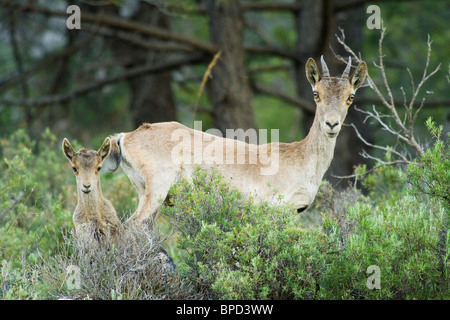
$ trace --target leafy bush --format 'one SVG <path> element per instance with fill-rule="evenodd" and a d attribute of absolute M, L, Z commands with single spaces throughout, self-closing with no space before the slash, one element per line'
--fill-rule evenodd
<path fill-rule="evenodd" d="M 370 199 L 364 196 L 361 190 L 350 186 L 344 189 L 335 189 L 327 180 L 323 180 L 316 195 L 315 199 L 311 206 L 299 216 L 298 221 L 306 227 L 311 226 L 320 226 L 323 222 L 323 214 L 326 214 L 335 219 L 341 219 L 345 214 L 349 206 L 352 206 L 358 202 L 365 203 L 369 203 Z"/>
<path fill-rule="evenodd" d="M 161 244 L 158 237 L 138 230 L 131 232 L 134 238 L 132 243 L 124 241 L 111 246 L 102 246 L 92 250 L 73 236 L 72 213 L 77 203 L 75 181 L 71 169 L 61 151 L 60 144 L 52 133 L 47 130 L 39 137 L 37 142 L 31 139 L 22 128 L 9 137 L 0 140 L 0 152 L 2 156 L 0 164 L 0 264 L 0 299 L 51 299 L 63 297 L 81 299 L 185 299 L 202 298 L 193 292 L 176 273 L 169 272 L 159 260 Z M 133 209 L 130 205 L 137 203 L 135 190 L 124 174 L 110 175 L 106 174 L 102 176 L 104 193 L 117 205 L 117 212 L 123 216 L 127 214 Z M 67 268 L 71 265 L 79 266 L 82 276 L 80 289 L 70 291 L 66 284 L 67 276 Z M 75 140 L 74 145 L 80 147 Z"/>
<path fill-rule="evenodd" d="M 134 243 L 124 242 L 91 250 L 71 235 L 73 209 L 76 203 L 75 181 L 55 137 L 47 130 L 36 144 L 21 129 L 6 139 L 0 140 L 1 167 L 0 186 L 0 299 L 48 299 L 64 297 L 80 299 L 196 299 L 200 298 L 239 299 L 450 299 L 449 250 L 449 206 L 448 202 L 449 178 L 449 147 L 441 138 L 441 130 L 430 120 L 426 123 L 436 140 L 433 146 L 406 169 L 391 167 L 379 167 L 360 181 L 367 190 L 366 197 L 355 187 L 337 191 L 324 181 L 313 206 L 299 217 L 291 207 L 259 204 L 252 199 L 244 199 L 238 191 L 230 187 L 216 171 L 209 174 L 197 169 L 191 182 L 185 180 L 170 189 L 172 207 L 163 206 L 162 210 L 179 229 L 177 242 L 166 241 L 167 250 L 176 261 L 177 269 L 175 273 L 168 272 L 158 260 L 161 243 L 157 234 L 136 233 Z M 105 175 L 103 186 L 122 216 L 130 212 L 137 201 L 134 189 L 124 175 Z M 67 286 L 68 268 L 71 264 L 80 267 L 81 286 L 73 291 Z M 367 285 L 370 275 L 368 266 L 377 266 L 380 272 L 380 289 L 370 289 Z"/>
<path fill-rule="evenodd" d="M 422 156 L 420 160 L 416 160 L 408 166 L 407 176 L 408 181 L 413 187 L 414 194 L 426 194 L 439 201 L 442 201 L 448 210 L 450 211 L 450 148 L 448 143 L 450 140 L 450 133 L 448 133 L 448 138 L 447 145 L 441 138 L 443 126 L 437 127 L 434 121 L 430 117 L 426 122 L 427 127 L 434 139 L 436 140 L 433 147 L 428 149 Z"/>
<path fill-rule="evenodd" d="M 72 223 L 71 214 L 66 207 L 67 201 L 75 191 L 67 183 L 70 172 L 63 165 L 63 160 L 58 151 L 56 137 L 47 130 L 42 135 L 38 144 L 30 139 L 24 130 L 19 130 L 7 139 L 0 139 L 0 153 L 2 157 L 0 164 L 0 169 L 2 173 L 0 177 L 0 260 L 14 260 L 16 265 L 21 265 L 18 261 L 24 252 L 30 262 L 35 261 L 40 253 L 51 253 L 62 240 L 62 232 L 70 228 Z"/>
<path fill-rule="evenodd" d="M 406 180 L 412 185 L 412 193 L 423 198 L 431 202 L 433 201 L 443 205 L 445 210 L 444 220 L 439 230 L 439 241 L 437 250 L 440 256 L 440 269 L 443 274 L 448 273 L 448 266 L 449 252 L 448 245 L 449 241 L 450 205 L 450 148 L 448 143 L 450 142 L 450 133 L 448 133 L 446 144 L 441 138 L 443 127 L 441 126 L 437 127 L 435 122 L 430 117 L 426 122 L 427 127 L 435 141 L 433 147 L 429 148 L 421 157 L 420 161 L 417 160 L 410 164 L 407 171 Z"/>
<path fill-rule="evenodd" d="M 449 255 L 449 238 L 448 227 L 450 210 L 448 199 L 450 192 L 450 154 L 448 146 L 441 138 L 442 127 L 438 127 L 430 118 L 426 123 L 430 132 L 435 139 L 435 143 L 418 159 L 411 163 L 406 170 L 391 166 L 379 167 L 361 182 L 367 188 L 371 204 L 364 205 L 359 203 L 355 206 L 348 207 L 343 220 L 335 221 L 327 218 L 324 223 L 324 228 L 330 234 L 338 235 L 342 245 L 340 253 L 330 266 L 330 275 L 325 277 L 324 286 L 325 297 L 335 298 L 430 299 L 448 299 L 450 294 Z M 367 291 L 363 280 L 368 276 L 365 269 L 369 264 L 380 267 L 382 283 L 380 290 Z"/>
<path fill-rule="evenodd" d="M 37 299 L 39 295 L 36 291 L 36 287 L 39 282 L 39 278 L 38 273 L 33 271 L 30 267 L 29 263 L 21 257 L 21 268 L 14 267 L 12 261 L 1 260 L 0 265 L 1 269 L 0 278 L 0 298 L 9 300 L 16 299 Z"/>
<path fill-rule="evenodd" d="M 197 285 L 197 289 L 212 298 L 239 299 L 280 299 L 311 298 L 316 296 L 321 272 L 326 266 L 327 238 L 317 229 L 306 230 L 297 224 L 292 208 L 284 207 L 272 207 L 266 204 L 254 204 L 252 199 L 245 201 L 237 190 L 230 188 L 215 171 L 211 176 L 198 169 L 195 173 L 191 184 L 186 181 L 172 187 L 170 193 L 173 203 L 173 207 L 163 207 L 162 211 L 171 217 L 180 230 L 179 245 L 186 253 L 179 267 L 183 270 L 190 280 Z"/>
<path fill-rule="evenodd" d="M 123 236 L 112 244 L 105 242 L 99 243 L 95 240 L 78 239 L 75 235 L 69 235 L 65 240 L 64 246 L 57 254 L 40 262 L 34 269 L 40 277 L 42 289 L 42 298 L 97 299 L 107 300 L 112 299 L 200 299 L 200 295 L 195 293 L 183 279 L 174 271 L 173 267 L 161 251 L 161 245 L 157 231 L 151 232 L 141 229 L 127 229 L 128 233 Z M 70 271 L 73 267 L 77 268 L 77 275 Z M 79 277 L 77 281 L 73 279 Z"/>
<path fill-rule="evenodd" d="M 422 298 L 426 299 L 450 297 L 448 267 L 448 240 L 444 245 L 445 249 L 441 251 L 440 232 L 444 222 L 445 212 L 443 206 L 421 203 L 405 190 L 402 196 L 394 195 L 397 200 L 370 205 L 363 197 L 361 201 L 352 201 L 344 210 L 339 220 L 333 212 L 324 215 L 323 225 L 306 228 L 299 224 L 291 207 L 272 207 L 266 204 L 255 204 L 252 199 L 244 200 L 238 191 L 228 186 L 216 171 L 209 175 L 198 169 L 194 175 L 192 183 L 185 181 L 171 188 L 172 207 L 163 207 L 163 212 L 170 216 L 181 232 L 177 242 L 184 253 L 178 265 L 198 290 L 212 298 L 229 299 L 386 299 Z M 368 277 L 367 268 L 374 265 L 381 270 L 381 289 L 370 289 L 367 285 Z"/>
<path fill-rule="evenodd" d="M 439 232 L 443 225 L 445 213 L 442 207 L 435 207 L 433 211 L 427 204 L 418 202 L 416 197 L 406 195 L 394 205 L 384 204 L 376 206 L 358 204 L 348 210 L 344 220 L 339 222 L 330 220 L 326 220 L 324 224 L 324 230 L 329 237 L 336 238 L 337 249 L 329 266 L 322 278 L 324 298 L 341 299 L 357 298 L 374 299 L 409 299 L 414 298 L 425 299 L 449 297 L 449 275 L 442 270 L 441 262 L 443 258 L 439 249 Z M 381 272 L 380 283 L 380 290 L 369 290 L 366 285 L 368 276 L 367 268 L 372 265 L 377 266 Z M 445 257 L 447 265 L 449 260 Z"/>

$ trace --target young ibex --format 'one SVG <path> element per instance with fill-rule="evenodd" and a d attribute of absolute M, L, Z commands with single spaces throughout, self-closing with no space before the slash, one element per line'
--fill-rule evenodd
<path fill-rule="evenodd" d="M 145 124 L 133 132 L 116 134 L 112 139 L 111 153 L 110 158 L 117 164 L 116 169 L 120 164 L 137 190 L 139 197 L 139 206 L 130 219 L 138 222 L 155 217 L 162 200 L 165 200 L 171 186 L 185 176 L 189 180 L 197 164 L 207 170 L 214 167 L 234 186 L 246 195 L 256 195 L 257 199 L 274 202 L 280 199 L 296 208 L 300 212 L 306 209 L 314 199 L 322 179 L 332 160 L 337 136 L 340 131 L 349 107 L 353 101 L 355 93 L 365 79 L 367 71 L 365 61 L 359 64 L 353 74 L 349 76 L 351 65 L 350 59 L 341 77 L 330 77 L 327 65 L 321 57 L 323 75 L 321 75 L 314 59 L 310 58 L 306 64 L 306 75 L 312 87 L 313 95 L 317 108 L 313 124 L 308 134 L 302 141 L 290 143 L 273 143 L 257 145 L 211 135 L 204 132 L 188 128 L 176 122 Z M 277 172 L 263 173 L 262 169 L 267 167 L 262 155 L 276 155 Z M 230 159 L 257 159 L 252 163 L 248 161 L 243 164 L 227 161 Z M 209 154 L 210 158 L 203 156 Z"/>
<path fill-rule="evenodd" d="M 104 197 L 101 190 L 100 173 L 103 162 L 110 152 L 111 141 L 107 137 L 98 151 L 81 149 L 76 153 L 68 139 L 64 138 L 62 146 L 63 152 L 70 162 L 74 173 L 76 177 L 78 202 L 73 217 L 74 226 L 77 236 L 88 237 L 92 235 L 99 241 L 102 236 L 113 241 L 122 229 L 122 225 L 111 202 Z"/>

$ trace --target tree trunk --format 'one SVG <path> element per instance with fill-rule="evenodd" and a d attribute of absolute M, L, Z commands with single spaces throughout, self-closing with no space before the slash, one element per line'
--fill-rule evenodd
<path fill-rule="evenodd" d="M 212 70 L 211 74 L 212 78 L 208 81 L 209 87 L 209 92 L 214 108 L 214 127 L 225 133 L 225 129 L 234 128 L 241 128 L 245 130 L 256 127 L 253 110 L 251 104 L 252 95 L 246 72 L 244 57 L 243 36 L 244 26 L 239 0 L 207 0 L 207 13 L 209 21 L 212 42 L 222 51 L 217 63 Z"/>
<path fill-rule="evenodd" d="M 317 62 L 323 53 L 325 58 L 328 62 L 328 44 L 330 40 L 330 28 L 332 16 L 330 13 L 330 6 L 328 1 L 320 0 L 297 0 L 303 9 L 297 12 L 295 20 L 297 31 L 296 51 L 300 61 L 295 66 L 295 79 L 298 95 L 304 99 L 308 99 L 314 103 L 312 96 L 311 86 L 305 75 L 305 65 L 308 58 L 313 57 Z M 303 115 L 303 123 L 305 137 L 308 133 L 313 122 L 314 115 L 304 112 Z"/>
<path fill-rule="evenodd" d="M 176 120 L 176 107 L 174 102 L 171 84 L 171 76 L 170 72 L 164 72 L 162 73 L 133 78 L 128 81 L 131 92 L 131 99 L 129 107 L 132 116 L 132 120 L 135 127 L 139 126 L 144 122 L 160 122 Z M 154 63 L 156 66 L 167 61 L 167 53 L 162 51 L 152 51 L 139 47 L 117 38 L 109 38 L 105 40 L 108 46 L 112 51 L 115 58 L 123 64 L 127 69 L 139 66 L 144 64 L 148 65 Z M 140 2 L 136 11 L 129 19 L 136 22 L 143 22 L 151 25 L 169 29 L 169 18 L 157 7 L 148 3 Z M 104 8 L 109 13 L 118 15 L 118 6 L 108 6 Z M 147 39 L 150 41 L 154 39 Z"/>

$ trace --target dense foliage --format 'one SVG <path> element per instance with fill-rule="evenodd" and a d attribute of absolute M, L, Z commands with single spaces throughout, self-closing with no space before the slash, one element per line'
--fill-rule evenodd
<path fill-rule="evenodd" d="M 311 209 L 299 216 L 289 207 L 255 203 L 253 199 L 244 199 L 240 193 L 228 185 L 217 172 L 209 174 L 198 169 L 192 182 L 183 181 L 171 188 L 171 206 L 161 207 L 172 223 L 159 226 L 164 230 L 176 227 L 175 235 L 161 243 L 164 236 L 137 234 L 133 246 L 126 242 L 112 247 L 103 247 L 93 253 L 86 250 L 72 234 L 71 214 L 76 203 L 74 179 L 63 156 L 59 154 L 55 137 L 47 130 L 41 138 L 42 143 L 37 144 L 21 130 L 1 141 L 2 155 L 0 185 L 0 253 L 1 257 L 0 297 L 8 299 L 48 299 L 64 297 L 87 299 L 139 299 L 143 298 L 188 299 L 204 298 L 223 299 L 449 299 L 450 293 L 448 220 L 450 212 L 448 202 L 449 145 L 441 138 L 441 129 L 430 119 L 427 124 L 435 141 L 423 156 L 407 168 L 379 167 L 360 181 L 365 188 L 364 194 L 354 186 L 339 192 L 324 182 Z M 136 202 L 135 192 L 123 174 L 102 176 L 106 196 L 125 210 L 118 211 L 123 220 Z M 69 290 L 67 283 L 67 267 L 74 264 L 82 269 L 82 287 L 76 290 Z M 157 262 L 158 250 L 162 244 L 178 265 L 175 273 L 168 272 Z"/>
<path fill-rule="evenodd" d="M 447 233 L 443 244 L 441 240 L 441 230 L 446 229 L 445 222 L 448 214 L 440 203 L 428 204 L 406 190 L 391 203 L 383 201 L 369 204 L 363 199 L 347 209 L 345 215 L 336 220 L 331 217 L 331 212 L 325 213 L 322 226 L 304 227 L 289 207 L 271 207 L 266 204 L 257 205 L 242 199 L 239 193 L 230 189 L 216 173 L 208 177 L 204 172 L 198 171 L 192 184 L 185 182 L 172 188 L 175 206 L 165 209 L 166 213 L 172 216 L 180 228 L 180 245 L 185 251 L 181 268 L 199 289 L 214 298 L 237 299 L 371 299 L 440 298 L 449 297 L 448 248 Z M 377 266 L 381 272 L 379 289 L 371 289 L 366 285 L 370 275 L 369 266 Z"/>
<path fill-rule="evenodd" d="M 199 42 L 216 46 L 225 28 L 211 28 L 218 20 L 207 11 L 202 1 L 104 1 L 98 6 L 75 0 L 85 15 L 82 29 L 69 31 L 65 23 L 67 0 L 43 0 L 32 4 L 29 0 L 0 1 L 0 44 L 0 270 L 0 299 L 53 299 L 63 297 L 81 299 L 370 299 L 449 299 L 450 142 L 449 129 L 449 69 L 446 63 L 450 52 L 448 25 L 450 11 L 445 1 L 373 2 L 380 7 L 383 26 L 388 29 L 384 42 L 385 70 L 379 63 L 380 30 L 367 28 L 367 5 L 348 6 L 345 1 L 316 1 L 301 10 L 288 8 L 303 1 L 242 1 L 243 11 L 233 17 L 244 26 L 241 44 L 246 56 L 234 56 L 231 62 L 242 61 L 244 66 L 228 68 L 228 73 L 243 69 L 252 103 L 240 103 L 230 98 L 220 99 L 255 112 L 247 118 L 241 110 L 236 119 L 253 118 L 257 128 L 279 129 L 280 142 L 299 140 L 307 134 L 311 115 L 303 102 L 313 102 L 309 84 L 304 85 L 303 59 L 324 54 L 334 72 L 342 69 L 328 48 L 345 55 L 335 38 L 341 28 L 347 32 L 346 42 L 368 63 L 369 74 L 402 119 L 408 120 L 409 134 L 421 144 L 431 138 L 422 155 L 407 166 L 386 166 L 376 162 L 395 163 L 395 150 L 407 156 L 407 162 L 416 156 L 396 133 L 395 121 L 369 87 L 357 93 L 356 107 L 379 114 L 381 118 L 365 118 L 351 107 L 346 123 L 354 123 L 370 145 L 370 160 L 356 156 L 361 150 L 351 128 L 344 127 L 335 152 L 341 156 L 333 161 L 327 178 L 342 185 L 348 180 L 333 180 L 332 174 L 350 174 L 352 164 L 357 164 L 352 186 L 340 191 L 324 180 L 312 207 L 298 216 L 290 207 L 254 203 L 226 184 L 216 171 L 211 176 L 199 170 L 191 183 L 184 181 L 171 189 L 172 207 L 162 207 L 164 213 L 155 234 L 137 233 L 134 247 L 126 242 L 89 252 L 73 235 L 72 214 L 76 204 L 75 178 L 59 147 L 63 136 L 79 138 L 82 144 L 71 138 L 76 148 L 99 146 L 107 134 L 132 130 L 143 121 L 176 120 L 190 126 L 193 120 L 202 120 L 204 131 L 226 118 L 218 108 L 210 83 L 223 81 L 219 91 L 229 91 L 229 79 L 207 71 L 213 53 L 191 45 Z M 135 210 L 139 199 L 128 178 L 120 170 L 113 175 L 101 173 L 103 193 L 113 203 L 122 222 Z M 166 70 L 167 78 L 161 71 L 132 76 L 130 71 L 171 63 L 191 56 L 204 55 L 200 64 L 189 61 Z M 157 260 L 163 246 L 177 264 L 176 273 L 168 273 Z M 75 264 L 83 275 L 79 289 L 70 289 L 67 269 Z M 119 25 L 88 22 L 85 16 L 101 12 L 104 17 L 124 19 Z M 154 37 L 138 31 L 149 26 L 171 36 Z M 165 23 L 154 25 L 150 18 L 158 12 Z M 347 163 L 346 173 L 333 170 L 342 167 Z M 436 68 L 437 72 L 432 78 L 425 76 Z M 438 119 L 442 126 L 436 125 L 428 116 Z M 323 31 L 321 37 L 314 37 L 316 29 Z M 429 54 L 424 56 L 429 35 Z M 419 82 L 422 74 L 426 77 L 426 84 Z M 130 21 L 133 28 L 123 28 Z"/>

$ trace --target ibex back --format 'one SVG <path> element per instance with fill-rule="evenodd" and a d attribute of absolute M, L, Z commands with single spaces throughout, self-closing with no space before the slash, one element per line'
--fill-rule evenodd
<path fill-rule="evenodd" d="M 117 164 L 116 169 L 120 164 L 137 190 L 139 197 L 139 205 L 131 220 L 140 222 L 155 216 L 162 201 L 166 199 L 170 186 L 186 176 L 189 180 L 197 164 L 207 170 L 215 168 L 234 186 L 247 196 L 252 195 L 257 199 L 272 202 L 282 201 L 292 205 L 300 212 L 306 209 L 314 199 L 324 174 L 332 161 L 337 136 L 345 119 L 347 111 L 353 100 L 356 91 L 364 81 L 368 69 L 364 62 L 360 63 L 350 77 L 351 60 L 340 77 L 330 77 L 328 69 L 322 57 L 322 76 L 314 60 L 310 58 L 306 64 L 306 75 L 311 85 L 317 108 L 313 124 L 308 134 L 302 141 L 290 143 L 273 143 L 257 145 L 220 137 L 186 127 L 176 122 L 144 124 L 133 132 L 117 134 L 111 138 L 112 142 L 111 158 Z M 275 172 L 262 174 L 262 169 L 272 166 L 261 159 L 276 153 L 278 157 L 270 157 L 278 161 Z M 255 162 L 230 162 L 223 159 L 256 159 Z M 199 160 L 197 154 L 204 155 Z"/>

